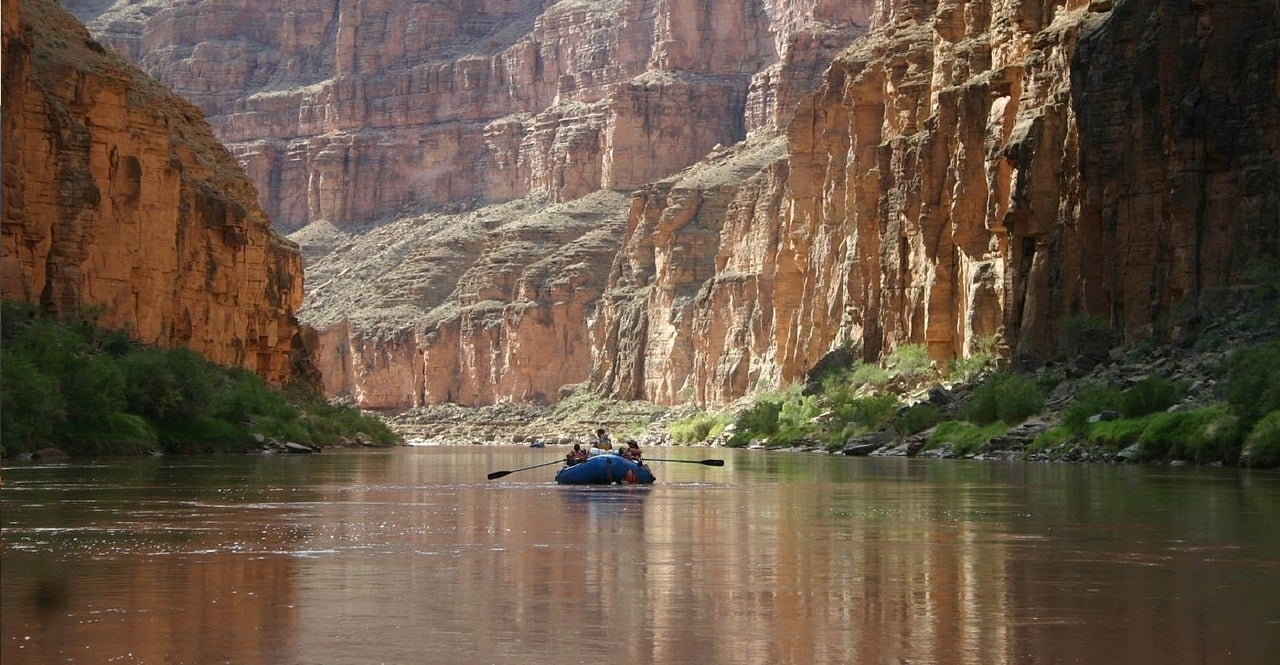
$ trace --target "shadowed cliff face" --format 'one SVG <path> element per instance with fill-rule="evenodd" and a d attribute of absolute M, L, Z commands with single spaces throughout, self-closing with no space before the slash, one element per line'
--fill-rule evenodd
<path fill-rule="evenodd" d="M 183 344 L 222 364 L 244 366 L 279 384 L 310 365 L 301 347 L 295 312 L 302 302 L 301 259 L 296 247 L 275 233 L 256 203 L 256 192 L 230 154 L 217 142 L 197 110 L 94 42 L 72 17 L 47 0 L 24 0 L 20 5 L 6 2 L 4 11 L 3 226 L 0 235 L 3 297 L 37 302 L 54 314 L 76 313 L 89 306 L 104 306 L 100 324 L 128 329 L 142 342 L 168 346 Z"/>
<path fill-rule="evenodd" d="M 253 2 L 221 0 L 103 15 L 94 27 L 203 105 L 284 220 L 307 255 L 310 289 L 304 315 L 320 329 L 326 385 L 374 407 L 557 399 L 563 386 L 585 382 L 601 394 L 667 403 L 719 403 L 797 380 L 832 350 L 850 344 L 872 361 L 907 343 L 922 343 L 940 361 L 970 353 L 979 339 L 996 335 L 1015 356 L 1042 357 L 1057 352 L 1062 322 L 1083 315 L 1102 316 L 1133 342 L 1161 332 L 1174 305 L 1208 299 L 1243 280 L 1253 259 L 1277 256 L 1277 69 L 1280 22 L 1274 2 L 1175 3 L 1086 0 L 809 2 L 654 1 L 499 3 L 468 12 L 431 3 L 288 3 L 291 11 L 259 13 L 249 36 L 234 32 Z M 402 205 L 452 205 L 433 213 L 395 214 Z"/>

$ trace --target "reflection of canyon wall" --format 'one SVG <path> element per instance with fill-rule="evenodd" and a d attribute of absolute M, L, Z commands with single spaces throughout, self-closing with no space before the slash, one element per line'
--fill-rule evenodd
<path fill-rule="evenodd" d="M 922 343 L 938 361 L 965 355 L 981 337 L 999 336 L 1013 353 L 1042 357 L 1056 351 L 1061 323 L 1079 315 L 1100 315 L 1133 342 L 1159 332 L 1176 304 L 1197 303 L 1243 281 L 1252 258 L 1278 255 L 1277 10 L 1274 1 L 1178 4 L 1148 0 L 969 2 L 938 0 L 826 3 L 650 1 L 496 3 L 471 16 L 430 3 L 289 3 L 293 11 L 263 12 L 247 0 L 205 1 L 101 16 L 94 29 L 204 106 L 265 193 L 265 204 L 288 229 L 313 222 L 296 234 L 314 270 L 304 316 L 322 330 L 326 383 L 372 406 L 557 398 L 557 387 L 585 381 L 602 394 L 662 402 L 724 403 L 751 391 L 797 380 L 829 351 L 847 344 L 873 360 L 906 343 Z M 425 202 L 464 212 L 451 215 L 408 215 L 368 232 L 358 225 Z M 613 211 L 602 189 L 639 191 Z M 540 210 L 479 205 L 524 196 Z M 588 228 L 595 229 L 589 249 L 573 244 Z"/>
<path fill-rule="evenodd" d="M 94 42 L 72 17 L 47 0 L 25 0 L 21 3 L 7 2 L 4 9 L 3 220 L 3 297 L 39 303 L 51 313 L 68 314 L 92 306 L 104 306 L 100 324 L 130 329 L 140 341 L 165 345 L 184 344 L 220 363 L 247 367 L 276 382 L 286 381 L 296 373 L 298 325 L 294 315 L 302 300 L 301 259 L 296 247 L 275 233 L 258 206 L 254 188 L 227 150 L 216 141 L 197 110 Z"/>

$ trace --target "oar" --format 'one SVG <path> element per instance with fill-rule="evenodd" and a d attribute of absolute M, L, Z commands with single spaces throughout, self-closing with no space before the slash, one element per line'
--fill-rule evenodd
<path fill-rule="evenodd" d="M 723 467 L 725 463 L 723 459 L 686 460 L 647 458 L 646 456 L 645 461 L 664 462 L 690 463 L 695 464 L 700 464 L 708 466 Z"/>
<path fill-rule="evenodd" d="M 487 474 L 487 478 L 491 480 L 503 477 L 512 473 L 551 465 L 560 463 L 564 463 L 562 459 L 558 459 L 553 461 L 534 465 L 511 470 L 505 470 L 492 472 Z"/>

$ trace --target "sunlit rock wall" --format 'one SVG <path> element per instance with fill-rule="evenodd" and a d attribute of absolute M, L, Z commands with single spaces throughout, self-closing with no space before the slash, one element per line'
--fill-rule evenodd
<path fill-rule="evenodd" d="M 22 0 L 20 16 L 17 2 L 4 3 L 3 215 L 0 284 L 4 297 L 34 302 L 55 314 L 74 314 L 88 307 L 101 307 L 100 324 L 129 329 L 140 341 L 167 346 L 185 344 L 217 363 L 244 366 L 279 384 L 311 366 L 300 343 L 296 312 L 303 299 L 301 260 L 297 247 L 274 232 L 256 202 L 256 190 L 227 150 L 215 140 L 199 111 L 94 42 L 75 19 L 47 0 Z"/>
<path fill-rule="evenodd" d="M 596 334 L 601 357 L 592 380 L 605 392 L 675 404 L 690 399 L 722 403 L 749 391 L 800 380 L 825 354 L 848 343 L 872 361 L 907 343 L 923 343 L 939 362 L 969 353 L 977 339 L 996 335 L 1012 354 L 1043 358 L 1055 352 L 1064 320 L 1090 314 L 1108 321 L 1130 342 L 1158 333 L 1176 304 L 1201 302 L 1246 279 L 1253 260 L 1277 256 L 1277 123 L 1277 8 L 1273 2 L 1244 2 L 1187 6 L 1154 2 L 943 2 L 881 3 L 870 32 L 834 61 L 818 89 L 799 103 L 787 131 L 785 155 L 749 175 L 703 187 L 699 173 L 715 173 L 713 160 L 639 192 L 604 306 L 614 313 Z"/>

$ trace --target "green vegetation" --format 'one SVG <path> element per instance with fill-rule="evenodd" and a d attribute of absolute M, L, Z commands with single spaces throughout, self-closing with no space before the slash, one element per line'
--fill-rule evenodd
<path fill-rule="evenodd" d="M 1206 408 L 1172 413 L 1164 413 L 1154 416 L 1138 438 L 1140 446 L 1138 460 L 1164 460 L 1169 459 L 1184 460 L 1200 464 L 1215 462 L 1235 464 L 1240 456 L 1242 440 L 1239 419 L 1232 415 L 1224 404 Z"/>
<path fill-rule="evenodd" d="M 1090 447 L 1114 453 L 1137 443 L 1134 461 L 1160 462 L 1178 460 L 1201 464 L 1213 463 L 1232 464 L 1242 463 L 1258 467 L 1280 467 L 1280 416 L 1273 415 L 1280 410 L 1280 341 L 1237 350 L 1220 371 L 1220 401 L 1197 408 L 1172 408 L 1181 401 L 1186 386 L 1161 376 L 1146 377 L 1125 390 L 1113 385 L 1091 385 L 1081 389 L 1063 413 L 1061 428 L 1071 436 L 1081 436 Z M 1047 431 L 1036 443 L 1038 450 L 1057 445 Z M 1111 412 L 1112 418 L 1094 419 L 1095 415 Z"/>
<path fill-rule="evenodd" d="M 243 369 L 228 369 L 208 362 L 187 348 L 161 349 L 134 344 L 125 332 L 98 328 L 88 316 L 66 323 L 39 317 L 29 304 L 4 303 L 0 318 L 0 435 L 6 456 L 53 446 L 73 455 L 126 455 L 161 451 L 169 453 L 241 452 L 253 448 L 257 437 L 310 445 L 330 444 L 361 431 L 380 444 L 393 444 L 397 438 L 383 422 L 349 407 L 330 405 L 313 389 L 295 386 L 282 391 L 271 388 L 262 379 Z"/>
<path fill-rule="evenodd" d="M 761 395 L 752 406 L 737 416 L 728 445 L 741 447 L 757 441 L 770 448 L 800 445 L 820 445 L 829 450 L 840 450 L 851 438 L 892 427 L 901 432 L 919 432 L 935 424 L 941 416 L 933 405 L 920 405 L 904 409 L 897 393 L 918 388 L 939 377 L 923 345 L 906 345 L 886 359 L 882 366 L 853 360 L 843 367 L 825 367 L 818 383 L 821 387 L 816 394 L 805 395 L 795 386 L 783 392 Z"/>
<path fill-rule="evenodd" d="M 894 424 L 894 428 L 899 434 L 908 435 L 920 433 L 938 424 L 942 419 L 942 412 L 937 406 L 927 403 L 919 403 L 902 410 Z"/>
<path fill-rule="evenodd" d="M 1225 398 L 1247 427 L 1259 422 L 1266 414 L 1280 409 L 1280 341 L 1274 341 L 1268 344 L 1242 349 L 1233 354 L 1226 365 L 1223 381 L 1225 385 L 1223 392 Z"/>
<path fill-rule="evenodd" d="M 1086 440 L 1091 446 L 1115 453 L 1139 441 L 1149 422 L 1149 419 L 1119 419 L 1108 421 L 1103 421 L 1092 424 L 1086 434 Z"/>
<path fill-rule="evenodd" d="M 1248 466 L 1267 468 L 1272 468 L 1280 465 L 1280 411 L 1272 411 L 1256 424 L 1246 440 L 1243 456 Z"/>
<path fill-rule="evenodd" d="M 699 413 L 692 416 L 675 421 L 669 427 L 668 431 L 673 441 L 684 445 L 701 443 L 719 436 L 724 430 L 729 421 L 727 417 L 719 414 L 711 413 Z"/>
<path fill-rule="evenodd" d="M 1160 376 L 1152 376 L 1139 381 L 1120 394 L 1118 408 L 1120 414 L 1126 418 L 1137 418 L 1150 414 L 1164 411 L 1180 401 L 1187 388 L 1180 383 L 1172 381 Z"/>
<path fill-rule="evenodd" d="M 987 425 L 998 422 L 1010 425 L 1018 423 L 1039 412 L 1044 406 L 1044 395 L 1031 377 L 1022 374 L 1008 373 L 999 373 L 991 377 L 974 391 L 973 399 L 963 413 L 964 419 L 979 425 Z"/>
<path fill-rule="evenodd" d="M 976 340 L 974 350 L 968 357 L 952 359 L 948 365 L 949 377 L 961 383 L 967 383 L 977 380 L 986 373 L 996 368 L 998 359 L 998 340 L 993 335 Z"/>
<path fill-rule="evenodd" d="M 1010 372 L 989 373 L 962 408 L 946 414 L 930 403 L 903 406 L 898 395 L 920 389 L 938 378 L 919 346 L 908 346 L 879 366 L 845 359 L 845 367 L 825 365 L 815 393 L 806 395 L 795 389 L 764 395 L 736 417 L 729 445 L 742 446 L 757 442 L 767 447 L 817 444 L 836 451 L 861 434 L 893 430 L 901 435 L 920 434 L 932 429 L 927 446 L 946 446 L 957 456 L 980 452 L 991 438 L 1043 411 L 1047 394 L 1063 377 L 1048 373 L 1038 377 Z M 1086 385 L 1065 405 L 1060 423 L 1037 436 L 1027 452 L 1052 451 L 1074 440 L 1109 459 L 1126 448 L 1133 448 L 1132 461 L 1243 464 L 1258 467 L 1280 467 L 1280 340 L 1241 349 L 1231 356 L 1219 376 L 1221 401 L 1194 408 L 1179 405 L 1187 391 L 1184 383 L 1154 374 L 1123 388 L 1108 384 Z M 1064 326 L 1068 347 L 1081 352 L 1100 349 L 1112 333 L 1103 321 L 1083 317 Z M 708 425 L 691 419 L 686 426 L 697 434 Z M 951 366 L 952 377 L 974 373 Z M 995 363 L 984 360 L 980 365 L 988 369 Z"/>
<path fill-rule="evenodd" d="M 1043 432 L 1036 437 L 1028 447 L 1027 452 L 1031 453 L 1043 451 L 1055 448 L 1065 443 L 1073 438 L 1073 433 L 1067 428 L 1063 426 L 1058 426 L 1049 429 Z"/>
<path fill-rule="evenodd" d="M 980 452 L 992 438 L 1006 431 L 1007 425 L 998 421 L 993 422 L 983 425 L 957 420 L 953 420 L 940 423 L 928 441 L 928 447 L 933 448 L 943 444 L 949 446 L 954 454 L 964 456 Z"/>

